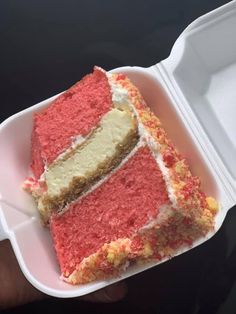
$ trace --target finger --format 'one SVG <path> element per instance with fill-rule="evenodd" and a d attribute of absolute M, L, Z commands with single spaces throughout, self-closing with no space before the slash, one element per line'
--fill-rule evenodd
<path fill-rule="evenodd" d="M 26 279 L 23 274 L 19 266 L 14 253 L 8 240 L 0 242 L 0 296 L 0 308 L 8 308 L 17 306 L 22 304 L 41 299 L 44 297 L 43 293 L 34 288 Z"/>
<path fill-rule="evenodd" d="M 84 296 L 79 299 L 86 301 L 94 302 L 98 302 L 109 303 L 118 301 L 124 298 L 127 293 L 127 287 L 125 283 L 124 282 L 121 282 L 114 284 L 102 289 L 85 296 Z"/>
<path fill-rule="evenodd" d="M 0 257 L 1 255 L 0 264 L 0 280 L 1 284 L 0 291 L 0 308 L 7 308 L 46 298 L 47 296 L 33 287 L 26 279 L 22 273 L 19 266 L 11 247 L 9 241 L 2 241 L 0 245 Z M 102 302 L 106 303 L 115 302 L 121 300 L 126 294 L 127 288 L 124 282 L 119 282 L 119 283 L 111 285 L 105 288 L 80 298 L 82 300 L 93 302 Z"/>

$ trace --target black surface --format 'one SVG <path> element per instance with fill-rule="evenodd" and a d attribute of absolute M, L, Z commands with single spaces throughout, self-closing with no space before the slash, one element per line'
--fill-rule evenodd
<path fill-rule="evenodd" d="M 182 30 L 193 20 L 202 14 L 229 1 L 186 0 L 138 1 L 64 1 L 0 0 L 0 36 L 1 40 L 0 53 L 0 94 L 1 106 L 0 117 L 1 121 L 14 113 L 45 99 L 67 88 L 91 70 L 94 64 L 99 65 L 108 70 L 123 65 L 131 65 L 150 66 L 167 57 L 174 42 Z M 153 269 L 127 280 L 130 292 L 124 301 L 111 305 L 90 304 L 76 300 L 67 300 L 51 299 L 11 310 L 12 313 L 30 313 L 35 310 L 80 313 L 88 312 L 99 313 L 117 312 L 156 313 L 215 313 L 226 300 L 235 296 L 230 293 L 236 277 L 236 248 L 233 241 L 236 235 L 233 227 L 236 222 L 236 207 L 229 212 L 221 229 L 213 239 L 193 250 Z M 227 314 L 236 313 L 236 307 L 227 308 Z"/>

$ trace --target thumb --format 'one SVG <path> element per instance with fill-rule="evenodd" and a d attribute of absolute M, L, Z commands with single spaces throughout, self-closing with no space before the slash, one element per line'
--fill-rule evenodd
<path fill-rule="evenodd" d="M 98 302 L 109 303 L 118 301 L 125 297 L 125 296 L 127 292 L 127 287 L 125 283 L 124 282 L 120 282 L 115 284 L 114 284 L 102 289 L 85 296 L 81 297 L 81 301 L 82 300 L 93 302 Z"/>

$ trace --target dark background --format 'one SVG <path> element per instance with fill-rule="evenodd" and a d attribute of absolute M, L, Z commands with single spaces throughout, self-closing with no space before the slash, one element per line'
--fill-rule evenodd
<path fill-rule="evenodd" d="M 108 70 L 123 65 L 151 66 L 167 57 L 177 37 L 186 26 L 197 17 L 227 2 L 222 0 L 188 0 L 118 1 L 106 0 L 70 1 L 0 0 L 0 7 L 0 121 L 17 112 L 64 90 L 77 81 L 85 74 L 91 71 L 94 65 L 99 65 Z M 69 300 L 51 299 L 11 310 L 12 313 L 30 313 L 37 310 L 42 311 L 81 313 L 91 312 L 96 313 L 129 313 L 205 313 L 232 314 L 236 313 L 236 230 L 236 207 L 229 212 L 221 229 L 213 239 L 193 250 L 153 269 L 127 280 L 129 291 L 127 298 L 123 301 L 112 305 L 91 304 L 73 299 Z"/>

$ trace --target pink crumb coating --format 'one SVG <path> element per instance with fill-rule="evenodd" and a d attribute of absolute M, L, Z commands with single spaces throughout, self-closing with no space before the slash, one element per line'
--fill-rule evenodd
<path fill-rule="evenodd" d="M 50 164 L 56 157 L 70 146 L 75 136 L 85 136 L 96 126 L 103 115 L 108 112 L 112 105 L 112 99 L 108 80 L 105 71 L 95 67 L 94 72 L 86 76 L 80 81 L 60 96 L 46 109 L 41 112 L 35 114 L 34 119 L 34 124 L 32 136 L 32 161 L 31 168 L 36 179 L 38 179 L 44 170 L 44 164 Z"/>
<path fill-rule="evenodd" d="M 59 262 L 63 275 L 71 274 L 83 259 L 94 253 L 98 250 L 106 243 L 122 238 L 130 237 L 133 235 L 151 220 L 157 216 L 159 208 L 165 204 L 170 204 L 165 183 L 160 170 L 148 147 L 142 147 L 118 170 L 106 181 L 102 185 L 80 200 L 71 205 L 63 215 L 54 215 L 52 216 L 50 225 Z"/>

